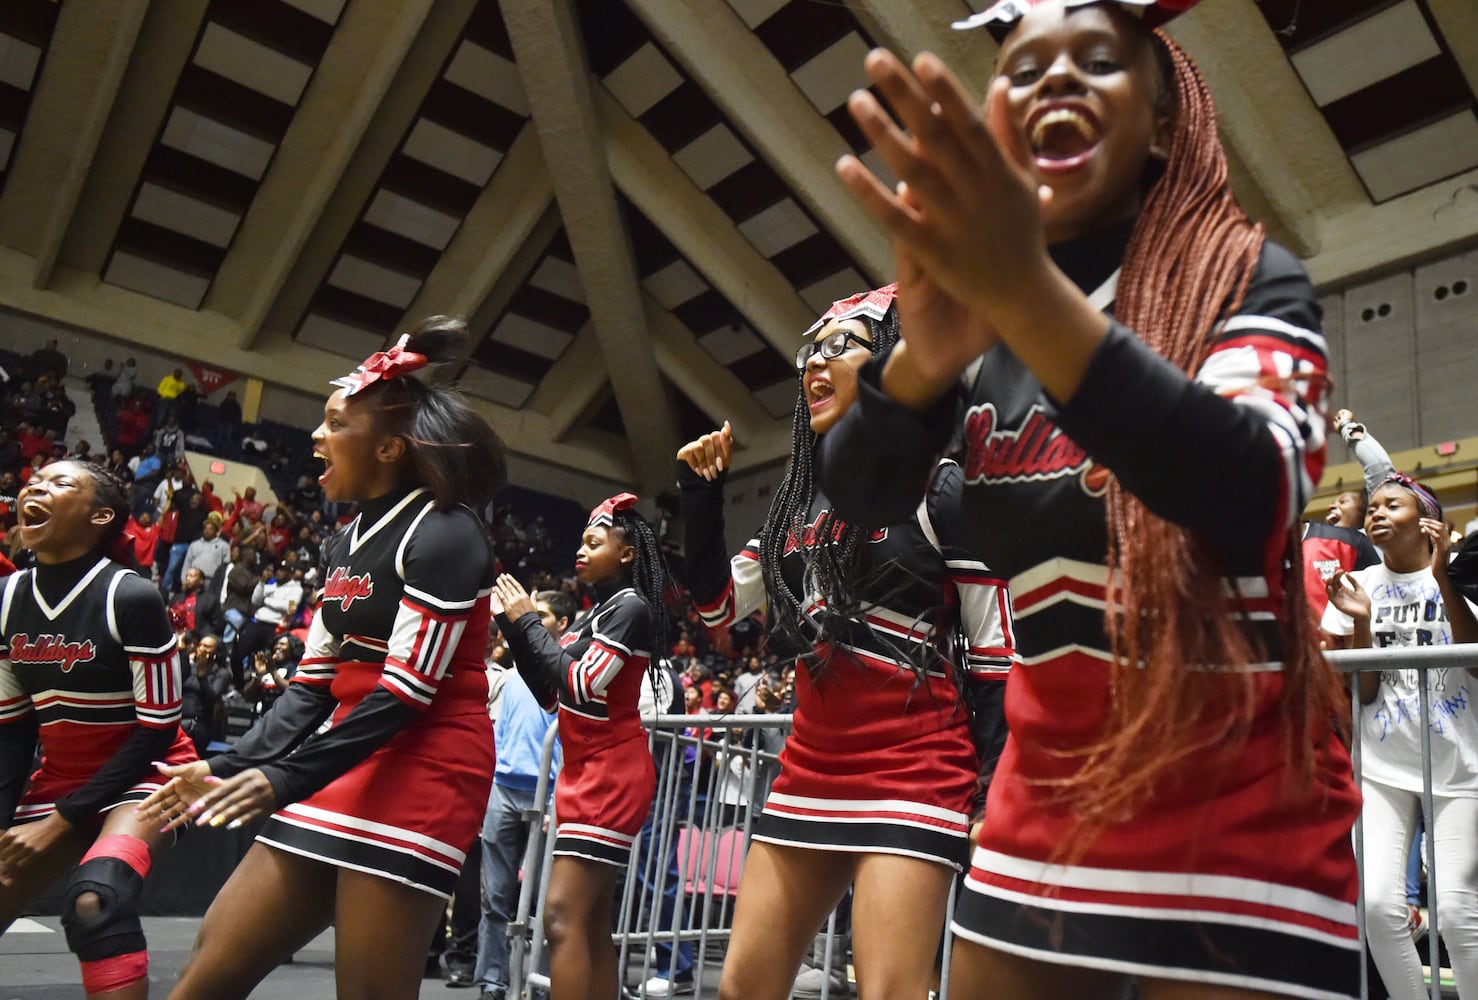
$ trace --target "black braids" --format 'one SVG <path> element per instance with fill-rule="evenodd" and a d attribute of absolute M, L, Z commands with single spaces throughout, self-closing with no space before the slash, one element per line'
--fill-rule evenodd
<path fill-rule="evenodd" d="M 823 513 L 817 526 L 814 545 L 804 545 L 805 535 L 810 526 L 810 511 L 816 496 L 814 458 L 818 438 L 810 428 L 809 409 L 803 390 L 798 393 L 794 414 L 791 464 L 775 496 L 761 536 L 761 569 L 769 603 L 771 628 L 801 651 L 812 647 L 816 628 L 807 629 L 801 602 L 783 578 L 782 565 L 788 540 L 794 537 L 804 557 L 803 589 L 808 590 L 813 583 L 826 600 L 826 609 L 820 617 L 844 618 L 867 628 L 859 596 L 865 582 L 861 577 L 862 547 L 869 533 L 857 526 L 845 524 L 830 509 Z M 875 355 L 883 355 L 899 340 L 899 322 L 896 306 L 891 306 L 881 321 L 866 319 Z M 915 672 L 922 675 L 923 664 L 915 664 Z M 817 658 L 803 655 L 808 665 Z"/>
<path fill-rule="evenodd" d="M 791 458 L 785 477 L 775 493 L 761 532 L 760 561 L 763 581 L 767 596 L 769 624 L 774 631 L 798 651 L 811 647 L 811 638 L 801 626 L 804 617 L 800 601 L 785 582 L 782 567 L 787 544 L 793 536 L 799 545 L 803 539 L 815 491 L 813 461 L 815 438 L 809 427 L 809 410 L 803 393 L 798 393 L 793 420 L 793 440 Z"/>
<path fill-rule="evenodd" d="M 669 624 L 665 601 L 668 576 L 662 554 L 655 533 L 648 522 L 633 509 L 616 512 L 613 518 L 613 528 L 620 531 L 625 542 L 632 546 L 635 554 L 631 569 L 632 585 L 648 607 L 651 630 L 651 648 L 647 672 L 653 684 L 657 685 L 662 662 L 669 653 Z"/>

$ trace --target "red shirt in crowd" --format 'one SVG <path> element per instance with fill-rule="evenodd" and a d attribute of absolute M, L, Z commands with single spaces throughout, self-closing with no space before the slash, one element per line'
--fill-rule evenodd
<path fill-rule="evenodd" d="M 134 552 L 135 558 L 139 565 L 147 567 L 153 564 L 155 557 L 155 552 L 159 539 L 160 525 L 152 522 L 148 528 L 142 527 L 135 519 L 130 519 L 130 529 L 134 536 Z"/>

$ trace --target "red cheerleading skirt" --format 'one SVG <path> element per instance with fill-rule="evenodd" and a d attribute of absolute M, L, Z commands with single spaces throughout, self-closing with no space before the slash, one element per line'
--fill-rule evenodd
<path fill-rule="evenodd" d="M 922 684 L 909 669 L 890 662 L 836 649 L 817 680 L 803 667 L 797 670 L 793 729 L 779 757 L 780 768 L 755 829 L 755 839 L 778 845 L 854 853 L 880 853 L 914 857 L 962 870 L 967 856 L 970 803 L 977 787 L 978 763 L 963 703 L 952 681 L 940 674 L 928 674 Z"/>
<path fill-rule="evenodd" d="M 450 897 L 469 848 L 479 833 L 495 769 L 492 725 L 486 709 L 487 687 L 483 664 L 452 663 L 428 709 L 360 763 L 311 796 L 275 812 L 257 839 L 281 850 L 396 881 L 444 898 Z M 379 663 L 340 662 L 333 689 L 340 702 L 333 719 L 336 725 L 376 686 L 382 669 Z"/>

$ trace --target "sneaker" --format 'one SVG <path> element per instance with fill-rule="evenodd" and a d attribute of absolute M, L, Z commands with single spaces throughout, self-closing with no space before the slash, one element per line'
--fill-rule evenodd
<path fill-rule="evenodd" d="M 1427 930 L 1421 910 L 1416 905 L 1408 904 L 1408 919 L 1406 927 L 1414 941 L 1420 941 L 1425 935 Z"/>
<path fill-rule="evenodd" d="M 691 972 L 679 974 L 675 979 L 670 980 L 661 976 L 655 976 L 647 980 L 640 989 L 640 996 L 647 998 L 662 998 L 680 996 L 692 996 L 695 992 L 695 985 Z"/>
<path fill-rule="evenodd" d="M 790 1000 L 819 1000 L 822 995 L 823 985 L 827 983 L 828 977 L 822 968 L 803 966 L 793 982 Z M 852 988 L 843 970 L 836 970 L 831 973 L 827 996 L 832 1000 L 846 1000 L 852 996 Z"/>

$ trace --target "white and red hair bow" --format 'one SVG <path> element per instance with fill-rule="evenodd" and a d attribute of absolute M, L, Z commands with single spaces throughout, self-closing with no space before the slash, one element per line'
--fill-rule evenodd
<path fill-rule="evenodd" d="M 1021 19 L 1028 11 L 1048 0 L 999 0 L 984 10 L 951 24 L 955 30 L 967 30 L 992 24 L 1010 24 Z M 1196 6 L 1199 0 L 1115 0 L 1123 6 L 1150 8 L 1145 11 L 1145 21 L 1152 27 L 1163 24 Z M 1062 0 L 1067 7 L 1081 6 L 1102 1 L 1098 0 Z"/>
<path fill-rule="evenodd" d="M 595 508 L 591 512 L 587 527 L 610 527 L 614 522 L 614 517 L 617 512 L 634 507 L 638 501 L 638 497 L 630 493 L 622 493 L 605 500 Z"/>
<path fill-rule="evenodd" d="M 867 318 L 881 323 L 897 293 L 897 285 L 894 283 L 834 302 L 827 312 L 820 317 L 806 332 L 804 336 L 809 339 L 822 327 L 828 323 L 858 318 Z"/>
<path fill-rule="evenodd" d="M 377 352 L 365 360 L 351 374 L 332 380 L 330 384 L 345 389 L 345 397 L 352 396 L 379 381 L 393 379 L 413 372 L 425 367 L 430 362 L 426 356 L 406 349 L 409 335 L 402 335 L 397 342 L 389 351 Z"/>

